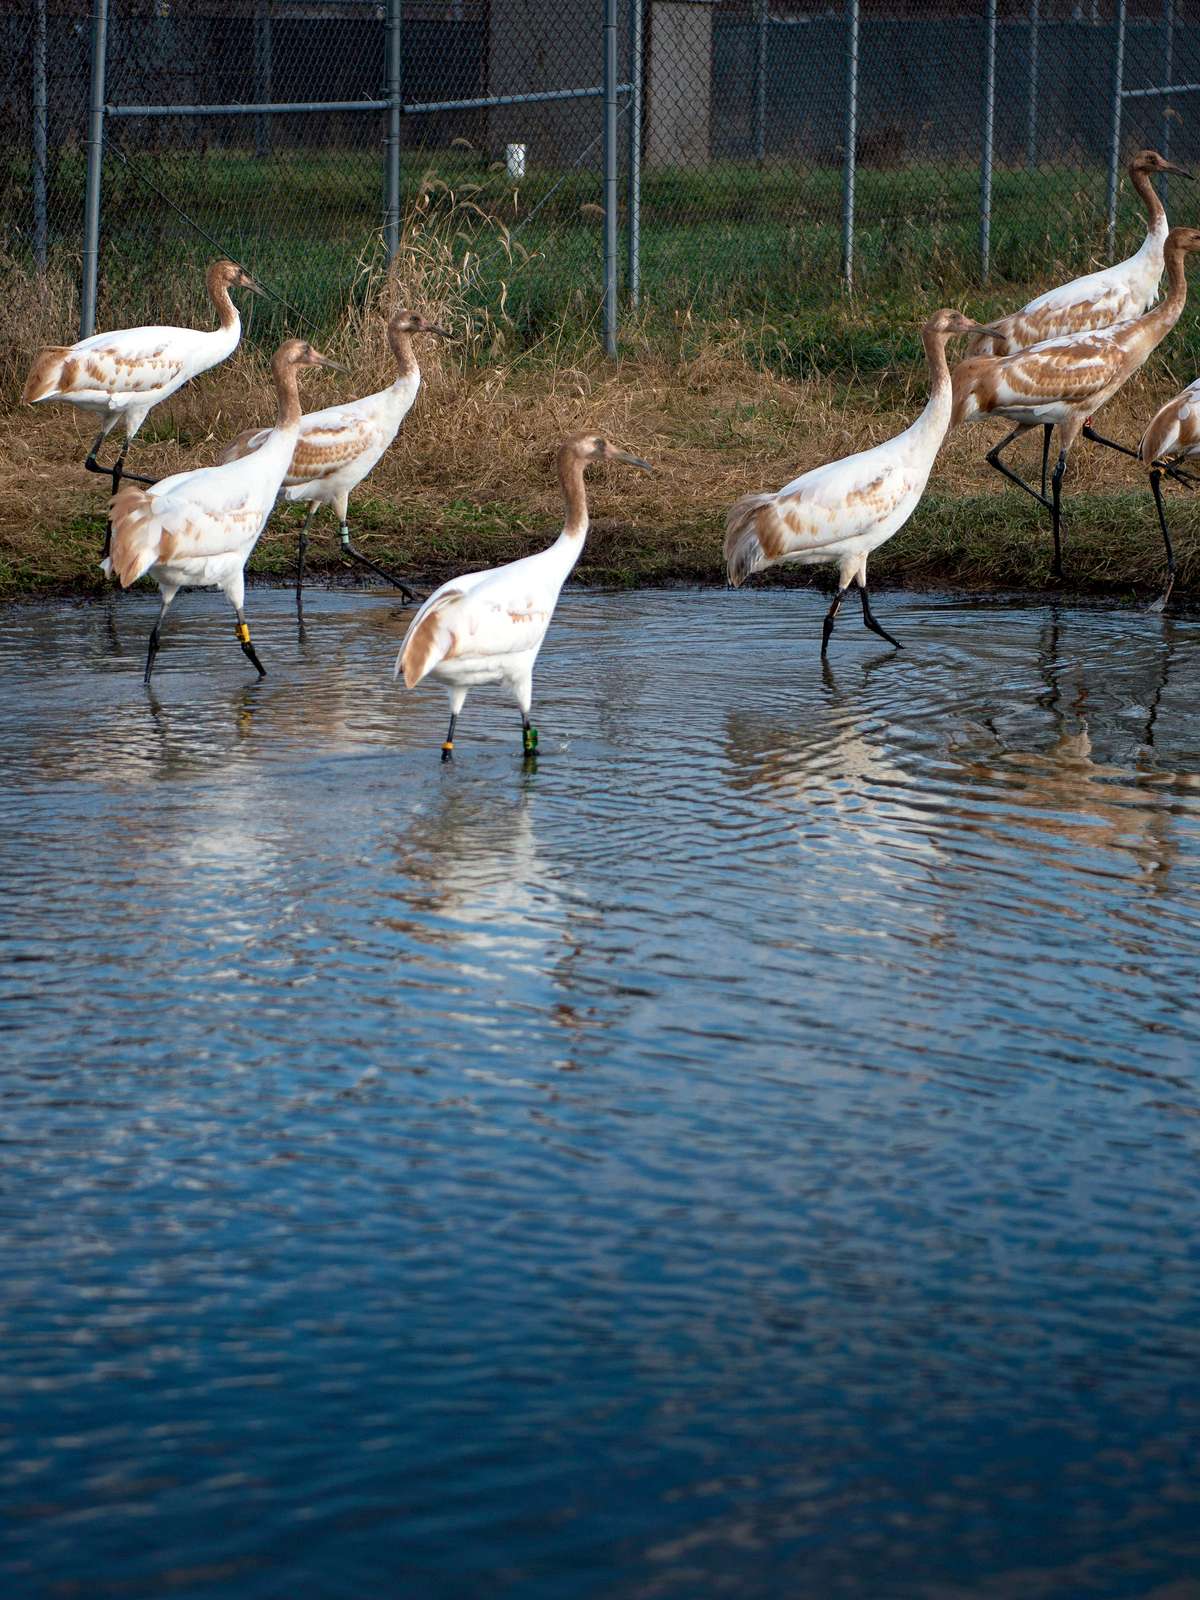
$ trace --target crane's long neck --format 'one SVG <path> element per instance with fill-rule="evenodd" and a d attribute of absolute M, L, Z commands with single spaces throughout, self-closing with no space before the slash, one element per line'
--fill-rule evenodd
<path fill-rule="evenodd" d="M 563 560 L 565 571 L 571 570 L 582 552 L 589 525 L 588 511 L 584 481 L 585 459 L 565 447 L 558 457 L 558 470 L 565 511 L 563 529 L 554 547 Z"/>
<path fill-rule="evenodd" d="M 277 397 L 277 415 L 275 425 L 277 431 L 297 431 L 302 416 L 298 390 L 298 371 L 295 365 L 277 360 L 272 364 Z"/>
<path fill-rule="evenodd" d="M 1157 239 L 1165 238 L 1167 230 L 1167 222 L 1165 210 L 1148 173 L 1138 169 L 1131 172 L 1131 181 L 1142 200 L 1146 212 L 1148 225 L 1148 236 Z"/>
<path fill-rule="evenodd" d="M 240 318 L 236 307 L 232 301 L 227 283 L 220 281 L 210 281 L 208 288 L 218 317 L 220 329 L 227 331 L 240 327 Z"/>
<path fill-rule="evenodd" d="M 1187 287 L 1185 260 L 1185 250 L 1175 247 L 1167 250 L 1165 260 L 1169 291 L 1161 302 L 1139 320 L 1140 327 L 1150 333 L 1156 345 L 1171 329 L 1179 319 L 1186 303 Z"/>
<path fill-rule="evenodd" d="M 930 378 L 930 393 L 925 407 L 908 432 L 935 455 L 949 426 L 952 406 L 952 385 L 946 353 L 947 334 L 923 328 L 922 337 Z"/>
<path fill-rule="evenodd" d="M 404 330 L 389 329 L 389 343 L 397 365 L 397 375 L 392 388 L 407 390 L 411 385 L 420 383 L 420 372 L 410 333 Z"/>

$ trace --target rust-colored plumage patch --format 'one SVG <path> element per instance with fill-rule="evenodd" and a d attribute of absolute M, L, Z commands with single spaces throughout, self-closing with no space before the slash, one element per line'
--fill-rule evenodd
<path fill-rule="evenodd" d="M 123 588 L 127 588 L 148 570 L 160 556 L 162 530 L 152 510 L 151 492 L 139 485 L 125 484 L 118 491 L 111 504 L 112 539 L 109 558 L 111 569 Z"/>
<path fill-rule="evenodd" d="M 770 560 L 776 558 L 764 549 L 762 533 L 763 513 L 775 497 L 768 493 L 756 492 L 742 496 L 729 509 L 726 516 L 724 547 L 728 583 L 737 588 Z"/>
<path fill-rule="evenodd" d="M 456 642 L 453 633 L 446 628 L 443 612 L 464 594 L 459 590 L 450 590 L 433 602 L 423 616 L 418 619 L 405 639 L 401 656 L 401 664 L 406 688 L 415 687 L 439 661 L 453 654 Z"/>
<path fill-rule="evenodd" d="M 33 404 L 58 391 L 62 386 L 61 380 L 64 362 L 70 354 L 70 347 L 48 347 L 39 352 L 27 378 L 22 394 L 23 403 Z"/>

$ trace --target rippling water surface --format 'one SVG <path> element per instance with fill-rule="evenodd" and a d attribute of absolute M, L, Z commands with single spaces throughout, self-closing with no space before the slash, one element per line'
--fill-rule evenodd
<path fill-rule="evenodd" d="M 253 683 L 221 597 L 186 596 L 173 611 L 151 697 L 140 682 L 152 597 L 0 611 L 2 1142 L 0 1585 L 7 1596 L 516 1597 L 527 1600 L 1200 1594 L 1200 1248 L 1196 1223 L 1200 1096 L 1200 625 L 1139 615 L 886 597 L 879 614 L 909 646 L 895 657 L 846 614 L 824 675 L 815 654 L 823 600 L 799 592 L 567 595 L 538 673 L 538 770 L 522 770 L 517 713 L 488 690 L 469 699 L 452 767 L 436 759 L 446 716 L 441 690 L 404 693 L 389 677 L 404 618 L 380 595 L 313 594 L 300 642 L 288 593 L 254 592 L 249 609 L 269 678 Z"/>

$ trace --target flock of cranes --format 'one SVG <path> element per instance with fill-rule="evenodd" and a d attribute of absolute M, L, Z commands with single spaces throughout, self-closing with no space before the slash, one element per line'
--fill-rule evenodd
<path fill-rule="evenodd" d="M 1164 609 L 1174 581 L 1175 561 L 1162 495 L 1162 477 L 1195 482 L 1178 464 L 1200 453 L 1200 378 L 1155 413 L 1136 451 L 1115 443 L 1091 428 L 1092 418 L 1139 369 L 1180 318 L 1186 301 L 1185 257 L 1200 250 L 1200 228 L 1169 227 L 1151 180 L 1154 173 L 1189 174 L 1150 149 L 1135 155 L 1128 172 L 1146 208 L 1149 228 L 1141 248 L 1124 262 L 1053 289 L 1012 314 L 982 326 L 952 308 L 936 312 L 921 329 L 930 379 L 929 402 L 911 426 L 882 444 L 809 471 L 777 491 L 744 495 L 727 513 L 724 549 L 728 579 L 735 587 L 760 570 L 783 563 L 836 564 L 839 585 L 823 624 L 821 655 L 825 655 L 840 606 L 856 587 L 865 626 L 899 648 L 871 611 L 867 582 L 868 556 L 907 523 L 924 491 L 936 456 L 950 428 L 977 418 L 1001 417 L 1014 425 L 985 459 L 1051 513 L 1055 573 L 1061 575 L 1061 487 L 1070 451 L 1080 435 L 1137 458 L 1147 471 L 1166 550 L 1166 585 L 1152 609 Z M 315 365 L 347 370 L 300 339 L 286 340 L 271 361 L 278 409 L 273 427 L 245 430 L 226 448 L 218 463 L 154 481 L 125 472 L 126 451 L 151 410 L 192 378 L 230 356 L 240 340 L 241 321 L 229 290 L 258 288 L 235 262 L 214 262 L 206 283 L 219 323 L 212 332 L 161 325 L 116 331 L 39 352 L 24 389 L 26 402 L 63 401 L 98 415 L 101 428 L 83 464 L 111 476 L 112 500 L 101 565 L 125 587 L 147 574 L 158 584 L 162 604 L 150 637 L 144 678 L 150 682 L 166 612 L 181 587 L 217 587 L 233 604 L 240 647 L 263 676 L 244 613 L 244 568 L 278 497 L 310 505 L 299 541 L 297 586 L 302 582 L 309 527 L 322 504 L 334 509 L 344 553 L 390 578 L 352 546 L 348 525 L 348 499 L 390 446 L 417 395 L 421 377 L 412 338 L 450 335 L 412 310 L 397 311 L 387 328 L 398 375 L 388 389 L 304 416 L 299 401 L 299 368 Z M 554 544 L 530 557 L 446 582 L 423 602 L 408 629 L 394 668 L 410 689 L 429 677 L 447 688 L 451 716 L 442 759 L 452 753 L 456 721 L 471 686 L 499 682 L 521 708 L 523 753 L 537 749 L 537 732 L 530 722 L 533 669 L 563 585 L 582 552 L 588 526 L 584 471 L 592 460 L 611 460 L 652 472 L 650 463 L 586 432 L 564 441 L 556 458 L 565 511 L 563 529 Z M 1026 481 L 1001 456 L 1012 442 L 1039 425 L 1043 431 L 1041 488 Z M 101 467 L 96 454 L 120 421 L 124 438 L 112 468 Z M 970 338 L 966 358 L 951 372 L 945 347 L 958 335 Z M 1047 483 L 1051 435 L 1058 428 L 1060 453 Z M 1169 292 L 1155 304 L 1164 268 Z M 392 578 L 410 602 L 417 598 L 406 584 Z"/>

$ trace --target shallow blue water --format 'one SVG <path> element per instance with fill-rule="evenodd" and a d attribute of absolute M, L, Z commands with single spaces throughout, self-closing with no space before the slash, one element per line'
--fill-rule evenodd
<path fill-rule="evenodd" d="M 700 1597 L 1200 1594 L 1200 1261 L 1196 1200 L 1200 1110 L 1200 625 L 1133 614 L 881 596 L 877 611 L 908 645 L 895 656 L 846 616 L 821 673 L 818 596 L 777 592 L 567 595 L 534 685 L 542 756 L 522 770 L 517 713 L 486 690 L 467 701 L 453 766 L 441 767 L 442 692 L 397 690 L 389 676 L 404 617 L 379 595 L 312 594 L 300 643 L 289 594 L 255 591 L 248 607 L 269 678 L 254 684 L 220 597 L 184 596 L 173 612 L 150 698 L 140 684 L 152 598 L 0 611 L 0 819 L 3 823 L 0 1366 L 0 1579 L 5 1595 L 689 1599 Z"/>

